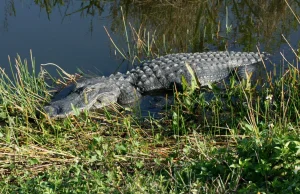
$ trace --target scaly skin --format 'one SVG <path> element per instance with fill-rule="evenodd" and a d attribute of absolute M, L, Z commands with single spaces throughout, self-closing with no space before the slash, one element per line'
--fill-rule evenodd
<path fill-rule="evenodd" d="M 63 99 L 51 102 L 49 106 L 44 107 L 49 116 L 62 118 L 74 113 L 72 106 L 77 108 L 80 111 L 94 109 L 98 109 L 113 103 L 128 104 L 133 102 L 140 98 L 143 94 L 157 90 L 163 90 L 172 88 L 174 84 L 181 86 L 181 79 L 183 75 L 189 83 L 191 80 L 191 76 L 186 67 L 186 63 L 190 65 L 195 73 L 201 85 L 204 86 L 211 82 L 216 82 L 228 77 L 233 70 L 237 68 L 239 74 L 244 77 L 245 71 L 245 67 L 258 63 L 265 59 L 267 55 L 250 52 L 225 52 L 188 53 L 171 54 L 146 62 L 125 74 L 118 73 L 107 77 L 99 77 L 82 80 L 76 83 L 75 87 L 70 94 Z"/>

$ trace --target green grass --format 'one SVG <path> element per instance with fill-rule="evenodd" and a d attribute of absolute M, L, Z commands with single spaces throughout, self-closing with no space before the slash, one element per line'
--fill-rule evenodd
<path fill-rule="evenodd" d="M 0 68 L 0 120 L 0 193 L 300 193 L 300 125 L 300 74 L 299 70 L 291 66 L 280 76 L 259 82 L 231 79 L 229 83 L 213 84 L 206 88 L 199 89 L 196 78 L 191 85 L 184 84 L 184 92 L 174 92 L 174 104 L 164 112 L 161 119 L 148 118 L 142 122 L 133 114 L 129 114 L 121 109 L 104 110 L 97 112 L 86 112 L 78 116 L 73 116 L 60 120 L 49 119 L 43 112 L 42 106 L 50 100 L 49 87 L 45 81 L 46 70 L 38 74 L 35 70 L 34 57 L 30 58 L 31 66 L 18 56 L 15 63 L 11 63 L 11 69 L 8 73 Z M 139 53 L 143 52 L 147 56 L 156 56 L 153 47 L 156 43 L 147 36 L 143 38 L 136 35 L 136 30 L 131 26 L 131 35 L 125 27 L 127 42 L 131 42 L 130 36 L 137 42 L 126 48 L 131 51 L 127 54 L 122 49 L 118 50 L 130 61 L 134 61 Z M 73 76 L 62 72 L 61 76 Z"/>
<path fill-rule="evenodd" d="M 145 122 L 141 122 L 132 115 L 116 110 L 86 113 L 78 117 L 74 116 L 61 120 L 51 120 L 42 114 L 36 116 L 45 102 L 50 101 L 43 75 L 36 76 L 33 57 L 31 60 L 33 65 L 29 68 L 26 61 L 22 62 L 18 56 L 16 70 L 11 78 L 2 70 L 1 95 L 1 115 L 2 124 L 0 130 L 0 177 L 1 193 L 151 193 L 230 193 L 234 192 L 289 193 L 300 192 L 299 168 L 300 164 L 299 105 L 300 73 L 298 69 L 291 67 L 280 77 L 266 84 L 261 85 L 247 81 L 238 82 L 233 79 L 221 89 L 217 84 L 199 91 L 196 84 L 192 87 L 186 84 L 182 93 L 175 93 L 175 103 L 162 119 L 158 120 L 148 118 Z M 209 100 L 204 96 L 209 94 L 212 96 Z"/>

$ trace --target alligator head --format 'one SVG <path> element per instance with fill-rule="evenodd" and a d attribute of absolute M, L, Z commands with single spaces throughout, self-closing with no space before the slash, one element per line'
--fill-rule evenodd
<path fill-rule="evenodd" d="M 71 92 L 66 97 L 52 102 L 47 106 L 44 107 L 44 109 L 49 116 L 57 118 L 62 118 L 75 113 L 75 110 L 82 111 L 84 110 L 97 109 L 107 106 L 113 103 L 117 102 L 119 96 L 121 92 L 119 87 L 117 86 L 115 81 L 111 79 L 100 77 L 96 78 L 92 78 L 88 79 L 75 83 L 75 86 Z"/>

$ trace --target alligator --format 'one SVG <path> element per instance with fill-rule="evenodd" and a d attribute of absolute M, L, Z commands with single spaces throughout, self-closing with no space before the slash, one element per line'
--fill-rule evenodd
<path fill-rule="evenodd" d="M 68 95 L 61 99 L 51 101 L 49 105 L 43 108 L 50 117 L 62 118 L 74 114 L 74 107 L 79 111 L 95 109 L 99 109 L 114 103 L 118 103 L 122 105 L 129 104 L 141 98 L 142 95 L 155 91 L 162 90 L 172 89 L 175 83 L 177 87 L 182 86 L 182 77 L 184 77 L 189 84 L 193 78 L 187 67 L 191 67 L 201 86 L 205 86 L 213 82 L 218 82 L 231 75 L 234 70 L 243 78 L 247 71 L 247 67 L 253 71 L 253 65 L 257 64 L 266 59 L 267 53 L 248 52 L 219 51 L 215 52 L 193 53 L 183 53 L 171 54 L 154 59 L 143 63 L 125 74 L 119 73 L 113 74 L 108 77 L 100 77 L 84 78 L 76 82 Z"/>

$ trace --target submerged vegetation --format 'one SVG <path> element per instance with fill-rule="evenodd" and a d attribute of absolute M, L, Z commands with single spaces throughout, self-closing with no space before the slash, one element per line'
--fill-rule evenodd
<path fill-rule="evenodd" d="M 0 193 L 206 193 L 300 193 L 300 187 L 300 77 L 298 48 L 291 48 L 295 62 L 283 60 L 286 64 L 276 76 L 266 68 L 262 80 L 242 80 L 230 79 L 229 83 L 213 84 L 206 88 L 198 89 L 196 81 L 191 85 L 184 85 L 183 93 L 174 92 L 174 104 L 161 113 L 161 119 L 156 119 L 149 117 L 142 119 L 121 109 L 114 107 L 97 112 L 87 112 L 60 120 L 49 119 L 43 112 L 42 106 L 50 101 L 49 87 L 45 80 L 46 71 L 42 69 L 37 76 L 34 57 L 30 59 L 30 65 L 19 57 L 14 62 L 10 60 L 11 72 L 0 68 L 0 121 Z M 158 46 L 155 38 L 150 40 L 150 36 L 136 36 L 137 30 L 123 19 L 128 46 L 124 50 L 117 48 L 126 59 L 132 61 L 142 53 L 148 57 L 175 51 L 166 49 L 163 53 L 154 48 L 175 47 L 170 40 L 161 41 L 162 45 Z M 193 47 L 193 40 L 188 37 L 185 44 Z M 219 49 L 224 50 L 228 41 L 224 40 Z M 210 26 L 205 24 L 205 29 L 199 30 L 203 33 Z M 253 46 L 243 48 L 247 50 L 254 49 Z M 228 25 L 225 31 L 229 33 L 230 29 Z M 99 2 L 97 1 L 84 1 L 83 6 L 87 2 Z M 194 42 L 203 43 L 198 38 Z M 130 13 L 125 10 L 122 16 Z M 271 5 L 275 10 L 280 8 Z M 218 27 L 217 23 L 210 27 Z M 48 6 L 47 12 L 51 12 Z"/>
<path fill-rule="evenodd" d="M 90 32 L 93 33 L 93 25 L 97 25 L 97 17 L 104 15 L 105 10 L 109 11 L 109 17 L 113 22 L 108 29 L 117 34 L 124 34 L 123 26 L 124 18 L 131 24 L 127 27 L 134 31 L 135 38 L 130 42 L 126 42 L 122 47 L 127 49 L 127 43 L 138 48 L 136 53 L 130 53 L 134 56 L 143 57 L 152 57 L 158 54 L 162 54 L 178 52 L 201 52 L 212 49 L 219 50 L 230 49 L 239 46 L 245 51 L 251 51 L 256 50 L 256 44 L 264 44 L 267 51 L 272 50 L 276 50 L 282 42 L 281 34 L 289 34 L 298 27 L 298 22 L 290 8 L 299 13 L 299 1 L 274 0 L 260 1 L 251 0 L 247 1 L 239 0 L 234 1 L 230 0 L 212 0 L 208 1 L 198 0 L 192 0 L 188 2 L 180 0 L 173 1 L 163 0 L 159 2 L 138 0 L 133 1 L 123 0 L 96 0 L 90 1 L 84 0 L 80 1 L 70 0 L 35 0 L 34 3 L 23 0 L 20 1 L 26 6 L 39 6 L 42 13 L 46 13 L 50 21 L 51 15 L 57 9 L 62 16 L 62 22 L 73 15 L 78 14 L 82 17 L 90 18 Z M 5 18 L 3 22 L 6 28 L 9 28 L 9 16 L 18 16 L 18 11 L 16 8 L 17 0 L 6 0 L 4 11 Z M 146 51 L 141 49 L 144 43 L 153 46 Z M 120 42 L 124 42 L 122 35 Z M 124 11 L 119 11 L 121 6 Z"/>

